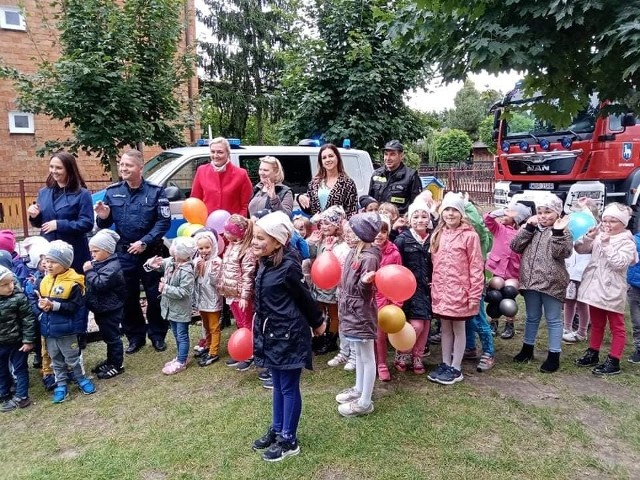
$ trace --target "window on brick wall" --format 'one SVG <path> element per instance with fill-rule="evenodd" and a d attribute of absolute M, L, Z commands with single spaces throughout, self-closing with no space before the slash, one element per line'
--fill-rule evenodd
<path fill-rule="evenodd" d="M 33 134 L 35 130 L 34 125 L 34 119 L 33 114 L 24 112 L 18 112 L 14 111 L 9 113 L 9 132 L 12 133 L 29 134 Z"/>
<path fill-rule="evenodd" d="M 26 26 L 25 22 L 24 17 L 20 8 L 3 6 L 0 6 L 0 28 L 4 29 L 21 30 L 26 30 Z"/>

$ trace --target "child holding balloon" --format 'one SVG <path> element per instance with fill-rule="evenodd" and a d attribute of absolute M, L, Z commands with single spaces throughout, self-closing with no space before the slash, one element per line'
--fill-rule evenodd
<path fill-rule="evenodd" d="M 376 365 L 374 349 L 374 343 L 377 336 L 377 313 L 374 295 L 373 281 L 380 262 L 381 253 L 377 246 L 372 245 L 381 228 L 381 219 L 377 213 L 362 213 L 352 216 L 348 221 L 354 235 L 359 239 L 357 246 L 350 251 L 344 263 L 339 299 L 340 331 L 351 342 L 356 352 L 356 385 L 343 391 L 336 396 L 336 401 L 340 404 L 337 412 L 346 417 L 364 415 L 373 412 L 374 408 L 371 400 L 376 374 Z"/>
<path fill-rule="evenodd" d="M 216 284 L 219 294 L 224 296 L 235 319 L 237 328 L 252 328 L 253 308 L 253 293 L 256 265 L 257 260 L 251 247 L 251 243 L 253 235 L 253 221 L 236 214 L 232 214 L 224 225 L 224 235 L 229 244 L 225 250 L 220 269 L 221 273 Z M 231 358 L 225 362 L 228 367 L 235 367 L 239 371 L 245 371 L 249 369 L 253 362 L 251 358 L 245 361 L 239 362 Z"/>
<path fill-rule="evenodd" d="M 566 228 L 569 221 L 569 216 L 561 218 L 563 203 L 555 194 L 547 193 L 536 202 L 536 215 L 532 216 L 518 232 L 511 243 L 511 248 L 517 253 L 522 254 L 520 273 L 520 288 L 525 301 L 526 317 L 524 337 L 521 351 L 514 358 L 514 362 L 523 363 L 531 361 L 534 357 L 534 346 L 543 310 L 546 318 L 548 333 L 548 356 L 539 369 L 544 373 L 553 373 L 559 369 L 562 334 L 562 316 L 561 311 L 569 279 L 564 260 L 572 254 L 573 243 L 570 233 Z"/>
<path fill-rule="evenodd" d="M 479 236 L 465 218 L 465 199 L 460 195 L 449 191 L 445 196 L 440 207 L 441 218 L 431 237 L 431 250 L 433 269 L 431 290 L 432 296 L 433 314 L 441 319 L 441 331 L 442 363 L 427 376 L 429 380 L 446 385 L 450 385 L 463 380 L 461 364 L 466 344 L 465 323 L 479 312 L 481 298 L 484 286 L 484 265 Z"/>

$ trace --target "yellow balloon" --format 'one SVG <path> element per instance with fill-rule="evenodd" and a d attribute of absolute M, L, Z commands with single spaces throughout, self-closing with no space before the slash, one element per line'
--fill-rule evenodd
<path fill-rule="evenodd" d="M 204 225 L 200 224 L 191 224 L 185 229 L 184 236 L 191 237 L 197 231 L 205 228 Z"/>
<path fill-rule="evenodd" d="M 391 345 L 399 351 L 406 351 L 412 349 L 416 341 L 416 333 L 414 328 L 410 324 L 405 322 L 403 328 L 398 332 L 389 334 L 388 338 Z"/>
<path fill-rule="evenodd" d="M 395 305 L 386 305 L 378 311 L 378 325 L 381 330 L 389 334 L 396 333 L 402 330 L 403 327 L 406 323 L 406 317 L 402 309 Z"/>

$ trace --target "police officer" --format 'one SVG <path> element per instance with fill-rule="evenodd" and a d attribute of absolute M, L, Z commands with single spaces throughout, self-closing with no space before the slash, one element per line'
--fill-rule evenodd
<path fill-rule="evenodd" d="M 404 165 L 403 161 L 404 157 L 404 149 L 402 144 L 397 140 L 392 140 L 384 146 L 384 166 L 375 170 L 372 175 L 369 191 L 369 196 L 373 197 L 380 203 L 385 202 L 389 202 L 395 205 L 398 209 L 401 215 L 407 212 L 409 206 L 422 190 L 422 184 L 417 171 Z"/>
<path fill-rule="evenodd" d="M 95 209 L 98 228 L 105 228 L 115 225 L 115 229 L 120 236 L 116 249 L 124 273 L 127 289 L 122 330 L 129 342 L 126 354 L 133 354 L 144 346 L 147 333 L 156 351 L 166 351 L 165 339 L 169 323 L 161 317 L 158 287 L 162 275 L 156 271 L 144 272 L 143 265 L 146 260 L 155 255 L 162 255 L 162 238 L 170 226 L 170 207 L 162 186 L 149 183 L 141 177 L 144 164 L 142 153 L 136 150 L 130 150 L 121 156 L 119 171 L 122 181 L 107 187 L 104 200 L 96 204 Z M 141 280 L 146 294 L 147 306 L 147 327 L 140 304 L 140 284 Z"/>

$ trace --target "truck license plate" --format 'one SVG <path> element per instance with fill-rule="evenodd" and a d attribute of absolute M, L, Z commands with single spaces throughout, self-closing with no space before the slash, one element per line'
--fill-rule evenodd
<path fill-rule="evenodd" d="M 529 188 L 533 190 L 553 190 L 555 184 L 551 183 L 530 183 Z"/>

